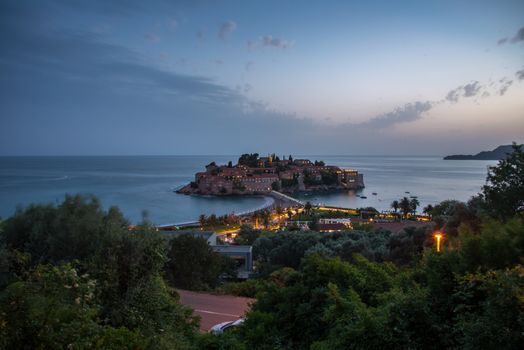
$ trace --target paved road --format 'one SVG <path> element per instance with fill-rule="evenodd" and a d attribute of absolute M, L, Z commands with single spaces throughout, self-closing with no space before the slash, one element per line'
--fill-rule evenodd
<path fill-rule="evenodd" d="M 180 300 L 182 304 L 193 309 L 195 314 L 199 315 L 201 318 L 200 327 L 201 331 L 207 331 L 214 325 L 223 322 L 236 320 L 240 318 L 249 310 L 249 305 L 255 300 L 249 298 L 230 296 L 216 295 L 180 290 L 176 290 L 180 295 Z"/>

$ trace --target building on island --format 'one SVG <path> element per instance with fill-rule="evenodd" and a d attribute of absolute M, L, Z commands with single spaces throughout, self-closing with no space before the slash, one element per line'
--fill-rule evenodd
<path fill-rule="evenodd" d="M 258 154 L 246 154 L 240 158 L 238 164 L 218 165 L 214 162 L 207 165 L 204 172 L 195 173 L 194 181 L 176 192 L 189 194 L 228 195 L 241 195 L 264 194 L 274 190 L 284 192 L 305 191 L 309 190 L 314 191 L 356 189 L 364 187 L 362 174 L 353 169 L 344 169 L 336 166 L 326 165 L 321 161 L 312 162 L 306 159 L 285 160 L 273 155 L 258 158 Z"/>

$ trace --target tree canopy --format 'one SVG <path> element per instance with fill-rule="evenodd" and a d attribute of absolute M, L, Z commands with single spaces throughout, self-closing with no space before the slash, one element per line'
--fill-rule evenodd
<path fill-rule="evenodd" d="M 521 145 L 513 144 L 513 152 L 508 155 L 505 159 L 500 160 L 497 165 L 489 168 L 486 184 L 483 188 L 483 196 L 486 203 L 485 207 L 489 209 L 490 213 L 494 216 L 502 220 L 506 220 L 512 217 L 519 211 L 524 211 L 524 153 Z"/>

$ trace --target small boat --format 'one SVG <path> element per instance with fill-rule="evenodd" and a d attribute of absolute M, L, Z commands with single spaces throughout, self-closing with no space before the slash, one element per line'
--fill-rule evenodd
<path fill-rule="evenodd" d="M 368 199 L 367 198 L 366 196 L 360 196 L 360 198 L 364 199 Z"/>
<path fill-rule="evenodd" d="M 410 196 L 410 198 L 416 199 L 419 197 L 415 196 Z"/>
<path fill-rule="evenodd" d="M 375 192 L 373 192 L 372 195 L 377 195 L 377 193 Z"/>
<path fill-rule="evenodd" d="M 405 191 L 406 195 L 407 194 L 411 193 L 409 191 Z"/>

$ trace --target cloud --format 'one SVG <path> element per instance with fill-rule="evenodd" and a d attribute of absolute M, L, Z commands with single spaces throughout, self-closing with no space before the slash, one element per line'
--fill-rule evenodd
<path fill-rule="evenodd" d="M 274 38 L 270 35 L 266 35 L 261 38 L 261 44 L 266 47 L 272 47 L 282 49 L 286 49 L 288 48 L 292 45 L 289 41 L 277 38 Z"/>
<path fill-rule="evenodd" d="M 80 86 L 93 87 L 94 92 L 102 86 L 108 97 L 115 92 L 133 95 L 148 94 L 187 98 L 219 103 L 227 101 L 235 103 L 243 99 L 238 93 L 207 78 L 181 74 L 160 68 L 149 62 L 132 50 L 102 41 L 100 36 L 93 33 L 76 33 L 72 35 L 61 34 L 48 35 L 37 29 L 33 31 L 21 27 L 17 30 L 8 32 L 0 30 L 0 39 L 7 49 L 0 52 L 0 74 L 3 78 L 0 92 L 6 91 L 9 84 L 26 81 L 34 81 L 34 85 L 43 84 L 51 78 L 53 84 L 60 85 L 76 84 Z"/>
<path fill-rule="evenodd" d="M 254 62 L 252 61 L 248 61 L 245 65 L 245 69 L 246 71 L 250 71 L 253 67 L 254 66 Z"/>
<path fill-rule="evenodd" d="M 178 21 L 176 19 L 172 19 L 169 21 L 169 25 L 172 29 L 176 29 L 178 26 Z"/>
<path fill-rule="evenodd" d="M 524 69 L 517 71 L 516 74 L 518 80 L 521 81 L 519 80 L 524 80 Z"/>
<path fill-rule="evenodd" d="M 516 43 L 522 41 L 524 41 L 524 27 L 523 27 L 519 29 L 519 30 L 516 34 L 511 40 L 512 43 Z"/>
<path fill-rule="evenodd" d="M 461 86 L 453 90 L 449 91 L 445 98 L 448 101 L 454 103 L 458 102 L 459 98 L 460 98 L 463 87 Z"/>
<path fill-rule="evenodd" d="M 258 47 L 270 47 L 284 50 L 292 46 L 293 42 L 284 39 L 276 38 L 271 35 L 265 35 L 254 41 L 249 39 L 247 42 L 247 48 L 250 52 L 254 50 Z"/>
<path fill-rule="evenodd" d="M 235 22 L 231 20 L 224 22 L 220 27 L 218 35 L 221 39 L 225 39 L 228 35 L 236 30 L 237 26 L 236 22 Z"/>
<path fill-rule="evenodd" d="M 377 129 L 381 129 L 391 127 L 397 124 L 412 122 L 421 119 L 423 114 L 428 111 L 433 107 L 433 103 L 428 101 L 423 102 L 419 101 L 413 103 L 409 103 L 397 108 L 390 112 L 374 117 L 367 121 L 355 124 L 349 124 L 355 127 L 360 127 Z"/>
<path fill-rule="evenodd" d="M 412 136 L 421 141 L 401 142 L 405 136 L 385 128 L 421 120 L 437 102 L 416 102 L 404 105 L 362 123 L 340 124 L 335 122 L 325 123 L 322 119 L 302 118 L 272 110 L 267 105 L 244 96 L 253 91 L 249 84 L 242 84 L 238 90 L 221 84 L 211 78 L 181 73 L 156 64 L 157 54 L 150 53 L 154 59 L 125 47 L 108 43 L 103 35 L 54 28 L 45 31 L 46 24 L 30 20 L 25 16 L 6 16 L 0 11 L 0 40 L 3 45 L 0 54 L 0 102 L 2 108 L 2 127 L 0 131 L 0 152 L 4 154 L 179 154 L 213 152 L 232 155 L 243 149 L 262 152 L 278 150 L 294 153 L 303 152 L 364 153 L 398 153 L 409 146 L 412 153 L 426 153 L 433 150 L 426 143 L 438 144 L 442 135 L 433 136 L 429 130 Z M 475 93 L 477 86 L 474 81 L 461 86 L 460 96 L 466 95 L 466 85 L 470 94 Z M 270 48 L 279 48 L 283 45 L 271 39 Z M 52 21 L 53 8 L 46 15 L 45 21 Z M 182 64 L 186 60 L 175 57 L 171 60 Z M 246 70 L 253 69 L 253 62 L 246 62 Z M 87 3 L 73 1 L 81 6 L 95 6 Z M 238 133 L 237 129 L 254 131 L 247 133 Z M 262 41 L 258 38 L 256 44 L 261 47 Z M 493 91 L 501 84 L 497 81 Z M 420 146 L 413 150 L 413 144 Z"/>
<path fill-rule="evenodd" d="M 461 86 L 460 86 L 448 92 L 445 98 L 448 102 L 454 103 L 458 102 L 462 98 L 466 98 L 478 96 L 484 87 L 478 81 L 474 81 Z"/>
<path fill-rule="evenodd" d="M 478 81 L 477 81 L 467 84 L 463 87 L 464 93 L 464 97 L 469 97 L 476 96 L 479 92 L 481 88 L 481 87 Z"/>
<path fill-rule="evenodd" d="M 524 27 L 523 27 L 518 30 L 514 37 L 510 38 L 506 37 L 499 40 L 497 41 L 498 45 L 501 45 L 507 43 L 507 42 L 516 43 L 523 41 L 524 41 Z"/>
<path fill-rule="evenodd" d="M 159 42 L 160 38 L 157 36 L 153 34 L 149 33 L 145 35 L 144 38 L 149 41 L 154 43 Z"/>
<path fill-rule="evenodd" d="M 499 89 L 499 95 L 502 96 L 506 93 L 509 88 L 513 83 L 513 80 L 509 80 L 508 78 L 504 78 L 500 80 L 501 85 Z"/>

